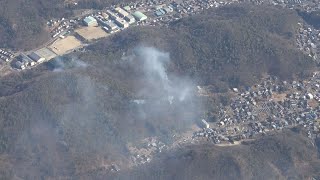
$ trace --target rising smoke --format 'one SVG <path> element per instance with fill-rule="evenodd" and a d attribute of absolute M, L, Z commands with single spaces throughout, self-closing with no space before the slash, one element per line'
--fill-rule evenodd
<path fill-rule="evenodd" d="M 122 66 L 126 68 L 121 77 L 128 78 L 133 84 L 139 86 L 132 92 L 133 96 L 124 95 L 121 84 L 126 79 L 117 79 L 119 72 L 114 74 L 106 74 L 103 68 L 108 68 L 115 72 L 125 69 L 118 66 L 110 66 L 93 67 L 75 58 L 67 59 L 56 59 L 50 78 L 41 80 L 26 93 L 37 92 L 37 99 L 29 99 L 25 104 L 35 104 L 30 107 L 39 107 L 37 110 L 33 108 L 25 112 L 26 120 L 32 122 L 29 129 L 20 137 L 15 146 L 15 152 L 23 154 L 31 147 L 35 150 L 30 155 L 32 160 L 39 158 L 39 169 L 44 169 L 49 174 L 38 172 L 44 176 L 55 177 L 67 168 L 83 167 L 84 171 L 93 166 L 99 166 L 98 162 L 111 163 L 128 156 L 126 147 L 127 143 L 151 136 L 158 136 L 164 138 L 172 137 L 172 132 L 184 130 L 195 120 L 199 117 L 200 104 L 195 97 L 194 91 L 195 85 L 188 79 L 169 72 L 167 68 L 172 62 L 169 54 L 152 47 L 139 46 L 133 50 L 131 54 L 119 60 Z M 96 68 L 92 71 L 103 73 L 96 76 L 88 73 L 85 67 Z M 106 83 L 106 78 L 115 79 L 114 84 Z M 23 172 L 15 171 L 21 177 L 30 172 Z M 82 168 L 68 172 L 72 175 L 76 171 L 82 172 Z M 71 68 L 76 69 L 85 69 L 82 71 L 67 71 Z M 51 154 L 58 156 L 47 161 Z M 69 163 L 62 167 L 63 159 Z M 131 75 L 127 72 L 137 72 Z M 30 160 L 26 158 L 24 159 L 26 163 Z M 44 87 L 38 84 L 46 84 Z M 24 168 L 23 163 L 19 167 Z M 64 150 L 62 153 L 61 146 Z"/>
<path fill-rule="evenodd" d="M 163 52 L 151 47 L 140 46 L 133 50 L 134 55 L 130 58 L 132 63 L 142 65 L 142 72 L 146 80 L 141 88 L 140 95 L 145 94 L 152 94 L 159 98 L 166 98 L 170 105 L 175 101 L 183 101 L 189 98 L 193 98 L 192 90 L 196 87 L 192 84 L 192 82 L 186 79 L 172 74 L 170 76 L 166 70 L 166 65 L 170 65 L 170 57 L 169 53 Z M 151 89 L 156 90 L 151 92 Z"/>
<path fill-rule="evenodd" d="M 74 56 L 72 56 L 67 58 L 63 57 L 57 57 L 53 60 L 48 63 L 49 68 L 52 69 L 53 72 L 61 72 L 67 69 L 76 68 L 84 68 L 88 67 L 88 64 L 80 60 L 76 57 Z"/>
<path fill-rule="evenodd" d="M 191 124 L 201 116 L 202 105 L 195 93 L 195 84 L 189 79 L 168 71 L 168 66 L 174 64 L 169 53 L 161 51 L 153 47 L 139 46 L 133 50 L 132 53 L 126 57 L 122 58 L 125 65 L 130 64 L 129 69 L 134 69 L 135 74 L 138 78 L 137 83 L 139 87 L 135 94 L 137 98 L 132 99 L 132 103 L 136 105 L 134 111 L 137 113 L 133 116 L 139 121 L 147 123 L 148 134 L 159 136 L 166 134 L 168 139 L 172 132 L 184 130 Z"/>

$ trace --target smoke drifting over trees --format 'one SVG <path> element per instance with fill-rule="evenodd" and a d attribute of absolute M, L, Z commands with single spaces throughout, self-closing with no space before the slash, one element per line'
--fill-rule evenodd
<path fill-rule="evenodd" d="M 56 177 L 60 175 L 71 176 L 75 174 L 79 175 L 114 162 L 126 162 L 129 157 L 127 146 L 129 142 L 135 143 L 146 137 L 157 136 L 164 141 L 170 141 L 173 132 L 186 130 L 192 122 L 201 116 L 201 102 L 195 98 L 194 85 L 191 81 L 166 71 L 171 62 L 170 56 L 167 52 L 162 52 L 152 47 L 139 46 L 122 59 L 118 59 L 118 66 L 125 68 L 130 72 L 136 72 L 128 77 L 136 87 L 127 86 L 129 93 L 124 93 L 116 82 L 106 82 L 100 81 L 99 77 L 90 74 L 90 70 L 101 72 L 103 77 L 108 75 L 103 72 L 100 68 L 90 65 L 90 60 L 83 62 L 74 57 L 68 57 L 55 60 L 48 64 L 49 69 L 53 70 L 47 75 L 39 78 L 36 83 L 29 84 L 25 91 L 16 96 L 1 101 L 0 103 L 9 104 L 16 107 L 15 101 L 21 107 L 27 107 L 20 110 L 20 116 L 10 116 L 14 109 L 9 110 L 5 115 L 6 119 L 14 124 L 24 123 L 20 133 L 12 136 L 7 140 L 13 142 L 8 148 L 8 153 L 14 157 L 17 164 L 13 163 L 16 168 L 10 172 L 21 178 L 32 177 L 31 174 L 36 174 L 43 177 Z M 16 132 L 19 127 L 13 126 L 10 130 Z M 35 166 L 23 169 L 33 162 Z"/>
<path fill-rule="evenodd" d="M 139 94 L 143 96 L 143 94 L 148 95 L 149 94 L 154 97 L 158 97 L 167 96 L 166 98 L 171 105 L 175 101 L 183 101 L 194 96 L 192 90 L 195 90 L 195 86 L 191 82 L 184 78 L 172 74 L 168 74 L 166 69 L 166 65 L 170 64 L 170 57 L 169 53 L 162 52 L 152 47 L 140 46 L 132 51 L 135 52 L 128 58 L 133 68 L 139 68 L 140 65 L 142 65 L 142 70 L 144 82 L 144 86 L 141 86 L 141 91 Z"/>
<path fill-rule="evenodd" d="M 170 142 L 173 133 L 178 133 L 186 129 L 206 112 L 213 113 L 219 100 L 195 96 L 195 88 L 197 84 L 212 86 L 218 98 L 231 87 L 250 85 L 258 81 L 262 74 L 282 75 L 284 79 L 293 77 L 301 72 L 310 71 L 314 65 L 302 54 L 294 49 L 283 36 L 288 31 L 287 27 L 297 20 L 294 14 L 272 8 L 239 7 L 226 7 L 218 11 L 212 11 L 175 22 L 169 28 L 149 27 L 132 27 L 86 48 L 86 53 L 78 52 L 51 63 L 1 79 L 0 84 L 0 160 L 5 167 L 0 169 L 4 179 L 11 179 L 15 176 L 24 179 L 81 179 L 92 179 L 102 171 L 101 179 L 106 179 L 103 173 L 109 173 L 107 166 L 120 160 L 119 167 L 123 170 L 129 159 L 128 143 L 135 144 L 146 137 L 157 136 L 163 142 Z M 291 138 L 282 142 L 294 142 L 288 147 L 281 148 L 273 136 L 267 141 L 262 141 L 257 150 L 252 151 L 251 146 L 246 147 L 240 146 L 229 150 L 230 159 L 220 155 L 226 152 L 220 148 L 200 148 L 196 151 L 185 149 L 182 154 L 169 154 L 167 159 L 178 160 L 167 167 L 168 161 L 150 167 L 155 169 L 149 172 L 160 175 L 153 178 L 173 179 L 181 169 L 184 175 L 178 177 L 197 177 L 197 172 L 213 178 L 228 174 L 230 169 L 221 172 L 220 166 L 230 167 L 230 161 L 236 172 L 230 173 L 231 177 L 239 177 L 239 169 L 244 180 L 248 169 L 255 173 L 260 169 L 273 168 L 268 163 L 285 157 L 286 149 L 297 149 L 299 154 L 312 154 L 311 158 L 301 158 L 301 162 L 306 162 L 313 158 L 315 149 L 308 148 L 302 151 L 298 148 L 307 146 L 297 143 Z M 136 173 L 136 179 L 152 179 L 148 172 L 141 178 L 139 171 L 128 171 L 129 180 L 131 172 Z M 267 154 L 262 151 L 269 146 L 273 151 Z M 204 171 L 193 170 L 204 166 L 209 168 Z M 261 179 L 261 176 L 252 175 L 253 179 Z M 258 156 L 263 156 L 260 161 L 255 161 Z M 179 165 L 191 164 L 188 168 Z M 206 111 L 207 106 L 211 107 L 210 111 Z M 257 168 L 249 169 L 254 164 Z M 264 171 L 268 175 L 272 171 Z M 134 48 L 139 43 L 144 44 Z M 142 46 L 146 44 L 154 46 Z M 281 163 L 276 167 L 282 167 Z"/>

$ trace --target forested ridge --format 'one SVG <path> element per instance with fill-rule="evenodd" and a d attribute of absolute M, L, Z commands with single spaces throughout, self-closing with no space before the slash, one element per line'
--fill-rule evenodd
<path fill-rule="evenodd" d="M 302 135 L 288 131 L 276 136 L 268 136 L 250 144 L 239 146 L 226 151 L 210 145 L 189 147 L 179 152 L 173 151 L 171 155 L 166 154 L 149 167 L 142 167 L 124 172 L 123 176 L 117 176 L 104 167 L 102 163 L 126 162 L 130 157 L 127 143 L 134 143 L 144 138 L 156 136 L 163 141 L 168 143 L 172 142 L 172 134 L 186 130 L 189 126 L 209 112 L 214 113 L 218 110 L 221 103 L 228 103 L 228 90 L 233 87 L 246 87 L 259 81 L 264 74 L 278 76 L 284 80 L 306 76 L 317 67 L 310 58 L 294 48 L 294 35 L 297 22 L 301 20 L 295 11 L 280 9 L 273 7 L 260 7 L 241 5 L 233 5 L 210 11 L 174 22 L 168 27 L 133 27 L 108 37 L 77 52 L 72 53 L 43 64 L 33 69 L 14 73 L 0 78 L 0 176 L 9 179 L 16 177 L 24 179 L 104 179 L 110 175 L 110 179 L 122 179 L 127 177 L 135 179 L 188 179 L 197 176 L 201 179 L 230 179 L 234 178 L 251 179 L 263 178 L 270 175 L 271 179 L 284 178 L 293 178 L 300 179 L 306 176 L 305 172 L 296 171 L 300 167 L 295 160 L 307 164 L 306 171 L 313 175 L 318 172 L 317 147 L 311 145 Z M 161 87 L 160 81 L 152 79 L 151 83 L 145 83 L 149 77 L 144 74 L 142 61 L 137 58 L 130 59 L 138 47 L 153 47 L 153 53 L 166 57 L 165 71 L 172 80 L 179 79 L 172 84 L 177 85 L 181 82 L 186 82 L 193 91 L 198 84 L 211 86 L 215 96 L 194 98 L 183 101 L 175 101 L 169 106 L 167 97 L 157 96 L 157 92 Z M 145 100 L 146 104 L 139 105 L 133 100 Z"/>
<path fill-rule="evenodd" d="M 145 45 L 154 46 L 169 52 L 172 58 L 172 64 L 168 68 L 172 71 L 186 75 L 198 80 L 199 84 L 208 85 L 216 85 L 217 91 L 224 91 L 230 86 L 234 87 L 241 86 L 250 85 L 260 79 L 262 74 L 268 74 L 278 76 L 281 78 L 288 79 L 305 75 L 316 66 L 309 56 L 307 56 L 295 49 L 295 40 L 294 38 L 296 25 L 300 19 L 295 11 L 280 9 L 273 7 L 267 7 L 259 8 L 251 6 L 241 5 L 221 8 L 216 11 L 207 11 L 202 14 L 183 19 L 172 23 L 169 28 L 159 27 L 139 27 L 131 28 L 121 33 L 114 36 L 110 39 L 102 41 L 89 47 L 94 53 L 85 55 L 86 59 L 91 57 L 101 59 L 114 59 L 115 54 L 120 54 L 135 47 L 139 43 Z"/>

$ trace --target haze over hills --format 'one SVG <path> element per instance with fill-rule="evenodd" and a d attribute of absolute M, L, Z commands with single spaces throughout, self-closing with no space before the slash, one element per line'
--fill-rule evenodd
<path fill-rule="evenodd" d="M 16 0 L 1 0 L 0 3 L 0 48 L 11 48 L 19 50 L 23 50 L 25 49 L 29 50 L 38 47 L 48 41 L 49 37 L 49 33 L 46 28 L 46 22 L 52 18 L 56 18 L 69 17 L 73 15 L 73 10 L 84 8 L 101 8 L 112 4 L 119 3 L 119 1 L 111 0 L 107 0 L 102 1 L 98 0 L 79 0 L 77 6 L 72 5 L 73 1 L 59 0 L 52 1 L 48 0 L 34 0 L 30 1 Z M 120 2 L 126 2 L 125 0 Z"/>
<path fill-rule="evenodd" d="M 272 7 L 248 7 L 239 5 L 226 7 L 213 11 L 180 20 L 167 27 L 133 27 L 89 47 L 83 52 L 73 53 L 24 72 L 14 73 L 2 78 L 0 82 L 0 146 L 1 176 L 6 178 L 19 177 L 23 179 L 60 178 L 90 179 L 103 178 L 111 172 L 105 166 L 118 161 L 121 166 L 126 167 L 129 157 L 128 144 L 137 142 L 146 137 L 157 136 L 164 142 L 172 142 L 172 134 L 186 130 L 189 126 L 209 112 L 217 110 L 218 105 L 224 101 L 228 94 L 205 98 L 195 96 L 196 85 L 212 85 L 215 92 L 225 92 L 231 87 L 245 86 L 254 84 L 266 73 L 286 79 L 302 77 L 315 68 L 315 64 L 306 56 L 294 48 L 294 40 L 295 26 L 300 19 L 294 11 L 279 9 Z M 299 167 L 296 163 L 307 164 L 307 170 L 312 176 L 318 172 L 317 148 L 312 146 L 305 138 L 291 132 L 285 132 L 281 135 L 266 137 L 249 145 L 232 148 L 222 152 L 220 148 L 208 145 L 204 146 L 192 146 L 177 153 L 163 161 L 156 162 L 141 173 L 140 169 L 125 172 L 123 178 L 133 172 L 133 178 L 148 178 L 151 172 L 159 175 L 149 177 L 156 179 L 197 177 L 204 179 L 217 177 L 221 179 L 239 177 L 245 179 L 264 178 L 267 174 L 275 178 L 287 178 L 291 175 L 298 178 L 308 176 L 303 172 L 295 172 Z M 213 168 L 218 167 L 233 167 L 234 173 L 230 173 L 224 168 Z M 177 166 L 190 161 L 190 166 Z M 261 174 L 254 172 L 263 168 Z M 178 170 L 181 174 L 171 175 Z M 199 166 L 209 167 L 200 170 Z"/>
<path fill-rule="evenodd" d="M 49 19 L 51 17 L 62 17 L 72 13 L 64 7 L 64 0 L 52 1 L 38 1 L 4 0 L 0 0 L 0 37 L 1 37 L 0 41 L 1 47 L 6 47 L 22 49 L 31 49 L 40 45 L 46 42 L 49 38 L 49 33 L 45 29 L 46 19 Z"/>
<path fill-rule="evenodd" d="M 147 179 L 151 180 L 156 179 L 181 179 L 190 180 L 195 179 L 199 180 L 212 179 L 230 180 L 235 179 L 308 179 L 309 176 L 320 177 L 320 162 L 318 158 L 317 148 L 306 138 L 296 132 L 290 131 L 286 131 L 275 135 L 269 135 L 243 145 L 228 147 L 219 147 L 210 145 L 192 146 L 180 148 L 172 152 L 168 152 L 161 155 L 150 164 L 143 166 L 134 170 L 116 174 L 110 177 L 112 179 L 137 179 L 142 180 Z M 106 176 L 102 176 L 96 175 L 95 179 L 102 179 Z"/>

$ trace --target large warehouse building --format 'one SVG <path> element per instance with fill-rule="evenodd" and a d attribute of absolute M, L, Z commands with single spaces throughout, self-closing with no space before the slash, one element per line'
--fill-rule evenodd
<path fill-rule="evenodd" d="M 141 12 L 139 11 L 137 11 L 132 14 L 136 19 L 138 21 L 143 21 L 147 19 L 147 16 Z"/>
<path fill-rule="evenodd" d="M 83 20 L 86 26 L 98 26 L 97 20 L 93 17 L 91 16 L 86 17 L 84 20 Z"/>
<path fill-rule="evenodd" d="M 33 53 L 29 54 L 29 56 L 33 61 L 38 62 L 42 62 L 46 60 L 44 57 L 42 57 L 36 53 L 35 52 L 31 52 Z"/>

